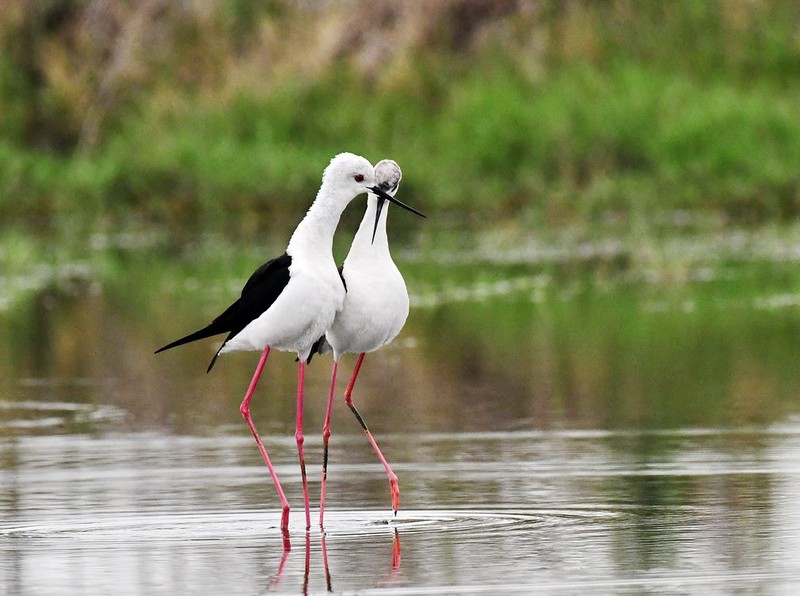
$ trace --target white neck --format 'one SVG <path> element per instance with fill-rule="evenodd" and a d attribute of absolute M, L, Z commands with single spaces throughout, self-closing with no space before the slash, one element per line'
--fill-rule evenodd
<path fill-rule="evenodd" d="M 387 233 L 387 221 L 389 206 L 389 202 L 385 200 L 378 223 L 377 230 L 375 230 L 375 218 L 377 207 L 378 198 L 374 195 L 370 193 L 367 200 L 367 207 L 357 232 L 353 240 L 351 247 L 351 251 L 357 249 L 364 254 L 370 254 L 375 257 L 390 257 Z M 373 230 L 375 231 L 374 243 L 373 240 Z"/>
<path fill-rule="evenodd" d="M 294 258 L 313 255 L 327 256 L 333 259 L 332 254 L 333 237 L 340 219 L 342 212 L 352 198 L 345 193 L 330 193 L 324 183 L 304 218 L 297 227 L 291 237 L 287 249 L 287 253 Z"/>

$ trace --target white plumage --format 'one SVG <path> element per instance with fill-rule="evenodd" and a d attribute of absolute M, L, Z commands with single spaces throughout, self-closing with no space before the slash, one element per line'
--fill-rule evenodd
<path fill-rule="evenodd" d="M 373 241 L 372 236 L 379 198 L 371 192 L 367 199 L 367 208 L 342 268 L 342 276 L 347 288 L 342 310 L 338 313 L 326 335 L 326 340 L 333 350 L 334 359 L 338 361 L 343 354 L 369 352 L 376 350 L 393 340 L 399 333 L 404 325 L 409 312 L 409 298 L 405 282 L 390 254 L 386 227 L 388 212 L 388 204 L 383 207 Z M 391 194 L 396 192 L 400 179 L 400 171 L 394 161 L 385 160 L 376 165 L 376 184 L 386 184 L 387 174 L 381 171 L 385 169 L 397 174 L 396 182 L 386 189 Z"/>
<path fill-rule="evenodd" d="M 209 372 L 220 354 L 241 350 L 263 350 L 262 356 L 240 407 L 240 411 L 254 437 L 280 497 L 282 509 L 281 528 L 286 532 L 288 525 L 289 505 L 267 453 L 250 415 L 250 401 L 271 349 L 296 352 L 299 360 L 298 371 L 297 416 L 295 433 L 302 476 L 306 523 L 307 528 L 310 524 L 309 504 L 303 445 L 303 399 L 305 366 L 313 345 L 333 323 L 336 315 L 344 306 L 345 290 L 332 255 L 333 236 L 343 210 L 359 194 L 372 191 L 391 201 L 395 199 L 375 186 L 374 169 L 365 158 L 349 153 L 343 153 L 334 157 L 324 172 L 321 186 L 313 203 L 291 237 L 285 253 L 259 267 L 246 282 L 238 299 L 208 325 L 161 348 L 158 352 L 201 339 L 224 333 L 228 334 L 209 365 Z"/>
<path fill-rule="evenodd" d="M 342 310 L 345 297 L 345 290 L 340 279 L 332 253 L 333 236 L 343 210 L 352 199 L 374 185 L 374 171 L 370 163 L 362 157 L 345 153 L 335 157 L 325 171 L 320 189 L 315 200 L 291 237 L 285 253 L 292 259 L 289 268 L 289 282 L 270 307 L 224 344 L 219 353 L 243 350 L 262 350 L 269 345 L 272 349 L 297 352 L 299 360 L 307 360 L 313 343 L 333 324 L 336 313 Z"/>
<path fill-rule="evenodd" d="M 320 353 L 332 350 L 334 359 L 327 411 L 323 431 L 324 450 L 320 508 L 320 525 L 323 525 L 327 475 L 328 443 L 330 435 L 330 419 L 339 359 L 346 353 L 359 353 L 358 359 L 345 393 L 346 403 L 354 414 L 385 469 L 390 482 L 392 505 L 395 515 L 399 507 L 399 490 L 397 478 L 386 461 L 366 424 L 352 402 L 352 391 L 365 354 L 386 345 L 398 335 L 406 321 L 409 311 L 409 298 L 405 282 L 390 254 L 386 227 L 388 212 L 385 198 L 370 193 L 367 198 L 367 208 L 341 270 L 347 291 L 342 310 L 338 313 L 319 348 Z M 398 165 L 392 160 L 383 160 L 375 166 L 376 186 L 393 196 L 398 189 L 402 174 Z"/>

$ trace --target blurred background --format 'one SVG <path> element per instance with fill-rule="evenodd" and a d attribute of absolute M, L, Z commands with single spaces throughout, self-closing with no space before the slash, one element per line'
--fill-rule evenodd
<path fill-rule="evenodd" d="M 232 300 L 257 265 L 280 252 L 317 190 L 322 170 L 332 155 L 344 150 L 399 161 L 404 171 L 402 198 L 430 215 L 426 222 L 395 212 L 390 223 L 394 253 L 412 292 L 413 308 L 406 331 L 364 374 L 401 397 L 410 422 L 433 428 L 733 424 L 777 420 L 796 410 L 800 378 L 795 360 L 800 248 L 800 9 L 794 1 L 691 1 L 675 3 L 552 1 L 309 2 L 46 0 L 2 3 L 0 15 L 0 384 L 6 400 L 36 397 L 44 385 L 59 399 L 114 403 L 142 424 L 190 429 L 217 419 L 236 420 L 238 395 L 254 363 L 240 355 L 209 377 L 201 373 L 214 342 L 153 358 L 151 349 L 204 323 Z M 362 212 L 354 201 L 340 224 L 335 256 L 342 260 Z M 291 418 L 291 400 L 278 400 L 282 413 Z M 324 386 L 327 370 L 308 381 Z M 378 411 L 389 404 L 375 395 Z"/>
<path fill-rule="evenodd" d="M 323 167 L 340 151 L 396 160 L 405 173 L 398 197 L 429 215 L 426 221 L 391 208 L 390 245 L 412 296 L 406 328 L 392 344 L 367 357 L 353 397 L 402 483 L 403 507 L 394 527 L 403 543 L 402 569 L 383 516 L 389 506 L 386 478 L 348 409 L 336 403 L 329 474 L 330 556 L 334 585 L 358 591 L 373 586 L 454 586 L 530 594 L 533 587 L 651 589 L 797 591 L 800 556 L 800 417 L 800 4 L 792 0 L 548 0 L 327 0 L 38 0 L 0 2 L 0 538 L 0 586 L 11 593 L 256 593 L 282 574 L 287 557 L 277 531 L 277 501 L 237 409 L 259 354 L 230 354 L 204 374 L 218 343 L 210 340 L 154 356 L 152 350 L 205 324 L 238 296 L 243 283 L 260 264 L 281 252 L 319 187 Z M 273 354 L 251 407 L 297 513 L 301 510 L 294 431 L 296 368 L 292 354 Z M 330 358 L 318 357 L 306 373 L 306 445 L 312 494 L 316 496 Z M 334 246 L 337 262 L 344 258 L 365 206 L 356 199 L 343 214 Z M 295 547 L 284 586 L 308 588 L 309 567 Z M 319 534 L 313 533 L 312 586 L 322 589 Z M 339 376 L 342 391 L 354 359 L 345 357 Z"/>

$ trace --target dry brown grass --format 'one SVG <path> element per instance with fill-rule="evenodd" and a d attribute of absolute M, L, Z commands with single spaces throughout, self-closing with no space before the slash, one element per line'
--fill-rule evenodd
<path fill-rule="evenodd" d="M 533 2 L 509 0 L 487 3 L 480 0 L 436 0 L 425 2 L 402 2 L 358 0 L 317 4 L 287 0 L 236 14 L 237 4 L 219 0 L 175 4 L 169 0 L 51 0 L 47 2 L 11 3 L 0 5 L 0 34 L 12 65 L 30 84 L 40 104 L 28 121 L 29 141 L 59 149 L 95 147 L 102 139 L 104 128 L 139 98 L 155 93 L 161 86 L 185 94 L 201 94 L 207 101 L 224 101 L 245 89 L 252 94 L 268 94 L 278 81 L 313 81 L 339 61 L 357 73 L 372 80 L 386 80 L 413 68 L 412 59 L 415 53 L 434 48 L 462 51 L 487 32 L 496 21 L 532 8 Z"/>

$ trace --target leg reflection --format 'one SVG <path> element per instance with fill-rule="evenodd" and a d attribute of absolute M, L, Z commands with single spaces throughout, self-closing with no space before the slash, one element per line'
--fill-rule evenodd
<path fill-rule="evenodd" d="M 280 584 L 282 580 L 284 571 L 291 549 L 291 544 L 288 529 L 282 529 L 283 545 L 283 554 L 277 571 L 270 581 L 269 584 L 268 590 L 271 591 L 275 590 Z"/>
<path fill-rule="evenodd" d="M 401 547 L 398 530 L 395 527 L 393 537 L 392 552 L 391 567 L 389 572 L 382 581 L 378 583 L 376 587 L 382 588 L 393 584 L 400 570 L 401 564 Z"/>
<path fill-rule="evenodd" d="M 308 576 L 311 569 L 311 532 L 306 531 L 306 565 L 303 571 L 303 594 L 308 594 Z"/>
<path fill-rule="evenodd" d="M 399 533 L 396 527 L 394 530 L 393 548 L 392 561 L 392 565 L 391 569 L 393 575 L 399 571 L 401 563 L 401 547 L 399 537 Z"/>
<path fill-rule="evenodd" d="M 324 570 L 326 582 L 327 592 L 333 592 L 332 583 L 329 566 L 327 552 L 326 537 L 324 533 L 322 533 L 321 540 L 321 546 L 323 561 Z"/>
<path fill-rule="evenodd" d="M 392 537 L 392 547 L 390 567 L 388 573 L 384 571 L 383 577 L 376 582 L 375 587 L 382 588 L 390 586 L 395 583 L 401 567 L 401 545 L 398 531 L 395 527 Z M 266 591 L 273 592 L 280 589 L 291 548 L 288 531 L 283 533 L 283 554 L 277 572 L 271 579 Z M 305 532 L 305 542 L 304 565 L 302 589 L 303 594 L 309 594 L 311 561 L 311 532 Z M 326 533 L 322 532 L 321 537 L 321 551 L 326 588 L 328 592 L 333 593 L 333 585 L 329 562 Z M 352 586 L 359 589 L 365 586 Z"/>

